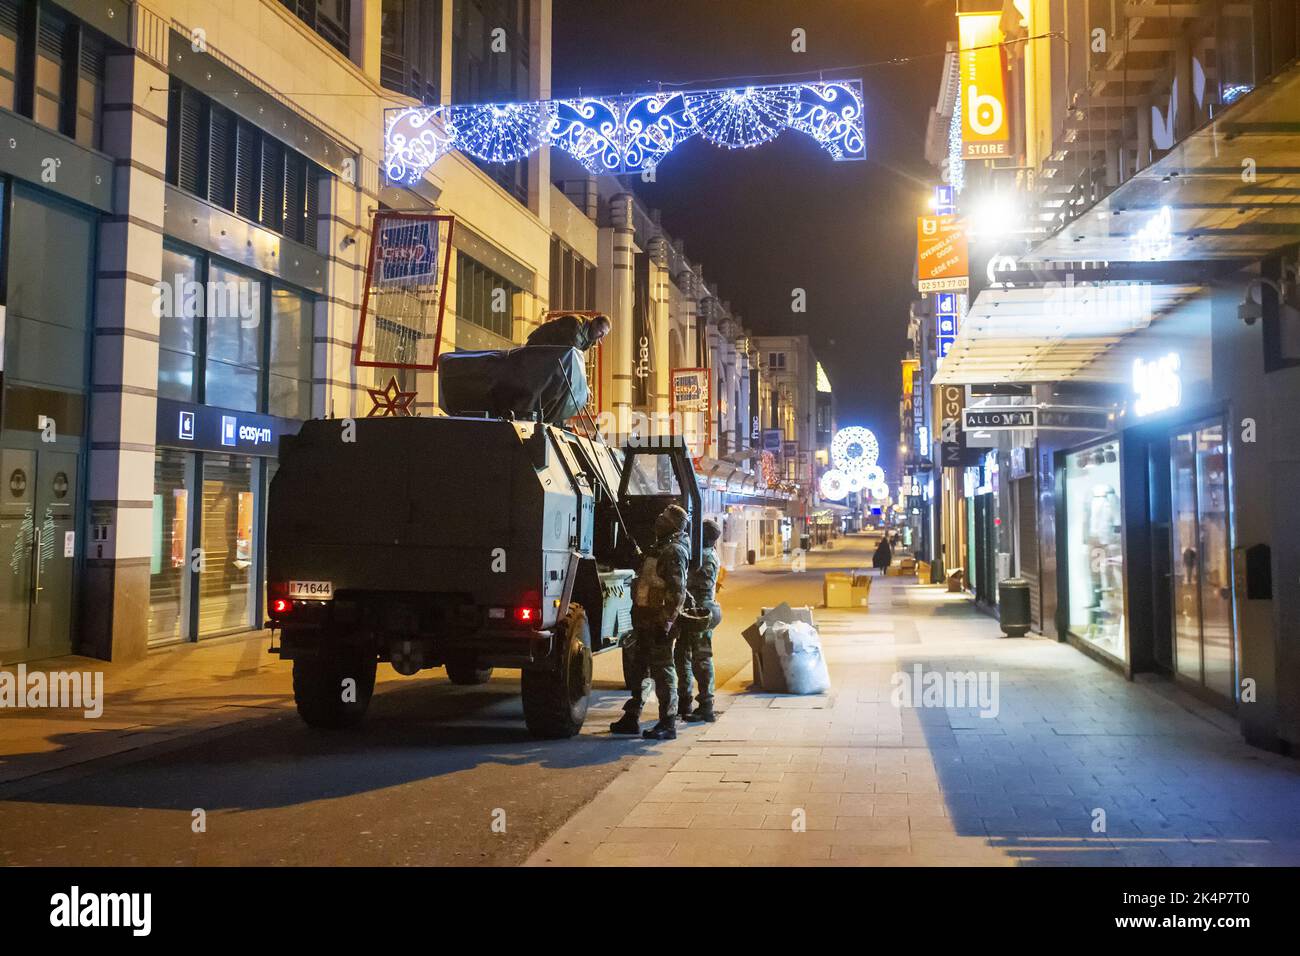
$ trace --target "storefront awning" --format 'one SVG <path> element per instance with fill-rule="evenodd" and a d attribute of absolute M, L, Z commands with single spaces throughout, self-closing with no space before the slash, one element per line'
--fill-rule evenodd
<path fill-rule="evenodd" d="M 961 325 L 956 339 L 932 380 L 935 385 L 1068 382 L 1115 382 L 1125 380 L 1132 357 L 1115 347 L 1135 333 L 1158 326 L 1142 338 L 1148 348 L 1156 337 L 1168 335 L 1171 341 L 1189 335 L 1208 335 L 1208 315 L 1184 315 L 1180 307 L 1205 288 L 1197 283 L 1102 283 L 1091 286 L 1048 284 L 1014 288 L 990 287 L 980 292 Z"/>
<path fill-rule="evenodd" d="M 1213 121 L 1175 146 L 1168 154 L 1131 178 L 1055 234 L 1036 245 L 1024 259 L 1038 261 L 1152 261 L 1258 259 L 1300 241 L 1300 66 L 1293 66 L 1221 111 Z"/>

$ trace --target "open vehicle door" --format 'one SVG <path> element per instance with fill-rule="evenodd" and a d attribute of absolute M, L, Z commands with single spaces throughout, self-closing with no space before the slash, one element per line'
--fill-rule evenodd
<path fill-rule="evenodd" d="M 650 447 L 625 447 L 619 490 L 619 505 L 624 523 L 640 549 L 647 550 L 654 544 L 654 521 L 669 504 L 679 504 L 690 515 L 691 568 L 698 567 L 702 550 L 702 503 L 696 477 L 688 450 L 681 435 L 650 439 Z"/>

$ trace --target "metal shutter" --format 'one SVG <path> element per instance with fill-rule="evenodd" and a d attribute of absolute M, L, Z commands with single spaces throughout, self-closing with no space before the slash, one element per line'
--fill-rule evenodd
<path fill-rule="evenodd" d="M 203 195 L 203 177 L 204 165 L 200 157 L 202 145 L 202 121 L 203 105 L 198 95 L 192 90 L 182 87 L 179 93 L 180 98 L 178 122 L 177 185 L 190 194 Z"/>
<path fill-rule="evenodd" d="M 209 177 L 207 198 L 212 202 L 227 209 L 233 209 L 234 200 L 235 124 L 234 116 L 226 109 L 213 105 L 210 109 L 209 140 Z"/>
<path fill-rule="evenodd" d="M 284 221 L 284 150 L 280 143 L 270 137 L 264 136 L 262 140 L 261 159 L 261 211 L 257 221 L 273 231 L 282 232 Z"/>
<path fill-rule="evenodd" d="M 239 120 L 236 130 L 235 173 L 234 179 L 235 191 L 235 212 L 239 215 L 251 220 L 258 219 L 259 205 L 260 135 L 254 126 Z"/>
<path fill-rule="evenodd" d="M 301 242 L 303 238 L 304 212 L 304 180 L 306 161 L 302 156 L 292 151 L 285 151 L 283 186 L 285 212 L 283 230 L 285 237 Z"/>
<path fill-rule="evenodd" d="M 305 188 L 305 204 L 302 241 L 311 248 L 317 248 L 317 235 L 319 208 L 319 194 L 324 175 L 321 169 L 311 162 L 306 162 Z"/>

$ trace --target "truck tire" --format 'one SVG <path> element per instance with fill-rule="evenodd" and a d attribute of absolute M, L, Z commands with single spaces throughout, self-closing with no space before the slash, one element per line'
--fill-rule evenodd
<path fill-rule="evenodd" d="M 444 665 L 449 681 L 454 684 L 470 686 L 484 684 L 492 677 L 493 667 L 478 667 L 474 658 L 469 659 L 455 659 L 447 660 Z"/>
<path fill-rule="evenodd" d="M 566 616 L 557 629 L 558 654 L 554 666 L 543 670 L 523 670 L 521 678 L 522 700 L 526 725 L 532 736 L 544 739 L 562 739 L 571 737 L 580 732 L 587 713 L 592 679 L 592 659 L 589 630 L 585 612 L 580 606 L 571 605 Z"/>
<path fill-rule="evenodd" d="M 308 726 L 331 729 L 354 727 L 363 719 L 373 694 L 377 664 L 375 657 L 359 654 L 349 654 L 336 657 L 298 659 L 293 662 L 293 689 L 298 714 Z M 344 700 L 344 680 L 355 679 L 355 700 Z"/>

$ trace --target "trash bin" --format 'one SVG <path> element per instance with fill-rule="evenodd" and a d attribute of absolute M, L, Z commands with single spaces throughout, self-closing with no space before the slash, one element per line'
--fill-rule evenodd
<path fill-rule="evenodd" d="M 753 566 L 756 562 L 756 552 L 753 548 L 746 551 L 746 563 Z"/>
<path fill-rule="evenodd" d="M 802 534 L 800 537 L 800 541 L 799 548 L 805 552 L 809 551 L 811 547 L 811 536 L 807 534 Z"/>
<path fill-rule="evenodd" d="M 1030 630 L 1030 599 L 1028 582 L 1020 578 L 1009 578 L 999 582 L 999 616 L 1001 629 L 1007 637 L 1022 637 Z"/>

